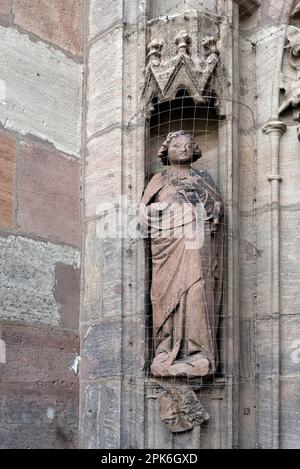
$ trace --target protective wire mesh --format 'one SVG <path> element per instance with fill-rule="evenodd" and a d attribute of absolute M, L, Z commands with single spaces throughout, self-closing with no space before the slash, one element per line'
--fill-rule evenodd
<path fill-rule="evenodd" d="M 238 385 L 240 389 L 240 411 L 243 416 L 238 425 L 245 425 L 241 430 L 248 447 L 257 447 L 257 442 L 252 431 L 247 429 L 247 421 L 256 428 L 260 425 L 257 420 L 257 368 L 259 360 L 255 339 L 257 331 L 257 264 L 261 255 L 257 242 L 257 213 L 256 200 L 257 170 L 257 118 L 256 101 L 263 97 L 264 89 L 257 87 L 255 71 L 270 69 L 270 75 L 264 78 L 269 88 L 273 86 L 272 70 L 276 64 L 272 55 L 268 55 L 267 46 L 265 55 L 256 56 L 255 48 L 259 42 L 276 41 L 282 30 L 273 31 L 271 27 L 281 25 L 281 10 L 269 1 L 269 8 L 266 0 L 260 15 L 268 20 L 268 27 L 260 26 L 260 40 L 255 42 L 255 31 L 249 36 L 247 29 L 249 13 L 245 7 L 240 15 L 241 27 L 239 33 L 232 31 L 237 36 L 240 46 L 240 89 L 236 104 L 240 108 L 239 135 L 239 175 L 234 184 L 240 184 L 240 193 L 237 202 L 237 210 L 239 214 L 239 227 L 238 234 L 232 234 L 238 242 L 240 255 L 239 274 L 238 278 L 240 302 L 238 312 L 228 311 L 227 294 L 229 272 L 228 251 L 228 204 L 226 190 L 226 179 L 228 175 L 228 163 L 219 147 L 224 144 L 219 137 L 223 119 L 219 117 L 215 102 L 212 88 L 206 90 L 207 103 L 203 105 L 197 104 L 186 88 L 179 89 L 176 98 L 170 102 L 153 102 L 154 108 L 148 127 L 146 147 L 146 184 L 150 181 L 153 175 L 165 169 L 157 157 L 160 148 L 169 133 L 178 130 L 188 131 L 201 148 L 203 157 L 192 165 L 195 169 L 207 170 L 213 178 L 221 194 L 225 208 L 225 216 L 222 221 L 224 230 L 224 248 L 223 291 L 217 336 L 219 363 L 217 371 L 206 384 L 205 380 L 201 382 L 201 395 L 205 394 L 205 389 L 218 388 L 222 380 L 226 381 L 226 370 L 224 364 L 227 356 L 228 324 L 232 319 L 231 314 L 237 314 L 240 325 L 239 363 L 235 364 L 236 370 L 233 377 L 233 386 Z M 150 364 L 155 354 L 153 335 L 152 308 L 149 294 L 152 280 L 152 268 L 150 240 L 146 248 L 147 282 L 147 360 L 146 375 L 151 378 Z M 161 440 L 166 447 L 177 447 L 181 444 L 200 445 L 199 429 L 180 436 L 159 430 L 159 423 L 156 422 L 158 435 L 156 445 Z M 211 417 L 209 425 L 204 424 L 201 428 L 201 446 L 210 445 L 213 439 L 207 435 L 220 432 L 220 406 L 210 407 Z M 197 390 L 197 380 L 169 378 L 168 384 L 191 385 Z M 272 402 L 268 397 L 268 403 L 263 402 L 265 415 L 272 412 Z M 244 406 L 244 396 L 246 387 L 251 395 L 251 405 Z M 252 61 L 253 73 L 250 80 L 245 66 L 246 61 Z M 178 2 L 178 7 L 197 8 L 194 2 Z M 271 424 L 269 419 L 267 428 L 258 430 L 271 433 Z M 271 9 L 279 14 L 269 16 L 265 13 Z M 174 7 L 163 14 L 174 13 Z M 270 355 L 270 362 L 267 366 L 271 372 L 272 364 Z M 265 382 L 269 384 L 269 378 L 261 377 Z M 285 404 L 281 402 L 281 410 L 284 411 Z M 222 400 L 224 396 L 214 398 Z M 243 31 L 243 20 L 246 26 Z M 199 5 L 199 10 L 205 14 Z M 188 265 L 181 268 L 187 269 Z"/>

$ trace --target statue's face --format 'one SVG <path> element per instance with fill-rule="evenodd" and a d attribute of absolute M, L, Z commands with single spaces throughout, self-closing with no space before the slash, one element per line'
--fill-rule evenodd
<path fill-rule="evenodd" d="M 189 135 L 181 135 L 171 139 L 168 149 L 168 158 L 171 165 L 186 165 L 192 163 L 193 152 L 193 148 L 192 137 Z"/>

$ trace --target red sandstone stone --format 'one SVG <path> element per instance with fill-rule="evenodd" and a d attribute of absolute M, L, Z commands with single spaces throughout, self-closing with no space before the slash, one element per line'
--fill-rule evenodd
<path fill-rule="evenodd" d="M 15 21 L 18 25 L 51 43 L 59 46 L 67 50 L 76 55 L 82 54 L 83 4 L 82 0 L 53 0 L 49 1 L 45 0 L 16 0 L 14 8 L 15 10 Z"/>
<path fill-rule="evenodd" d="M 80 293 L 80 270 L 73 266 L 61 264 L 56 264 L 55 273 L 56 284 L 55 293 L 55 297 L 60 307 L 61 327 L 78 330 L 79 324 Z"/>
<path fill-rule="evenodd" d="M 8 16 L 10 14 L 11 8 L 12 0 L 0 0 L 0 15 L 3 16 Z"/>
<path fill-rule="evenodd" d="M 79 349 L 79 341 L 77 333 L 62 331 L 48 327 L 42 328 L 17 325 L 2 325 L 2 339 L 6 344 L 6 363 L 1 366 L 1 385 L 5 383 L 5 386 L 18 383 L 20 386 L 24 383 L 33 383 L 37 387 L 42 387 L 48 383 L 68 383 L 72 388 L 77 382 L 77 377 L 71 368 Z"/>
<path fill-rule="evenodd" d="M 0 431 L 0 448 L 72 448 L 77 446 L 78 406 L 78 378 L 71 366 L 79 349 L 78 334 L 58 330 L 53 328 L 43 328 L 14 325 L 2 325 L 1 332 L 1 338 L 6 342 L 6 363 L 0 366 L 0 416 L 3 427 Z"/>
<path fill-rule="evenodd" d="M 48 150 L 44 147 L 34 144 L 22 144 L 19 159 L 18 190 L 18 221 L 22 230 L 31 234 L 35 234 L 47 239 L 76 245 L 80 245 L 80 212 L 79 208 L 80 198 L 80 165 L 78 161 L 66 157 L 58 152 Z"/>
<path fill-rule="evenodd" d="M 0 136 L 0 226 L 8 228 L 14 226 L 14 161 L 15 139 L 8 134 L 1 131 Z"/>

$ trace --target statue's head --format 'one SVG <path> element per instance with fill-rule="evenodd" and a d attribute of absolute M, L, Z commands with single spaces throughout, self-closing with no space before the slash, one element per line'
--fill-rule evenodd
<path fill-rule="evenodd" d="M 158 154 L 158 156 L 161 160 L 164 165 L 187 165 L 192 163 L 198 160 L 202 155 L 201 151 L 197 144 L 194 143 L 192 135 L 188 131 L 180 130 L 169 133 L 166 139 L 162 145 Z"/>

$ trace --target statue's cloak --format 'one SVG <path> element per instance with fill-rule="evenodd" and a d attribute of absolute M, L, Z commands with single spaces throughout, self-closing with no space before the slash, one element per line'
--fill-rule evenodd
<path fill-rule="evenodd" d="M 153 238 L 151 242 L 152 260 L 152 274 L 151 297 L 153 312 L 153 327 L 156 350 L 162 338 L 162 331 L 166 322 L 172 313 L 176 314 L 182 299 L 189 301 L 188 293 L 197 282 L 201 285 L 201 297 L 198 304 L 202 304 L 201 311 L 195 313 L 195 319 L 203 332 L 200 339 L 201 350 L 206 353 L 211 363 L 212 368 L 215 372 L 216 364 L 216 338 L 222 294 L 223 248 L 223 226 L 222 219 L 224 210 L 221 198 L 210 175 L 206 171 L 192 170 L 191 175 L 200 189 L 204 189 L 203 193 L 209 194 L 209 204 L 207 199 L 202 201 L 205 208 L 204 231 L 204 241 L 202 247 L 198 249 L 187 249 L 187 239 L 184 234 L 178 238 L 171 237 L 167 238 Z M 141 202 L 142 206 L 148 206 L 156 200 L 157 195 L 168 182 L 168 172 L 164 171 L 153 176 L 145 190 Z"/>

